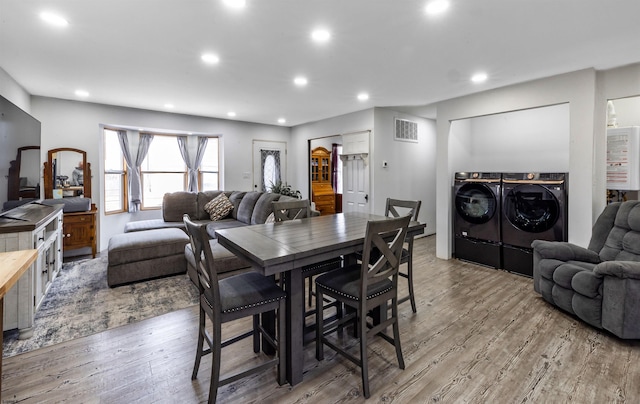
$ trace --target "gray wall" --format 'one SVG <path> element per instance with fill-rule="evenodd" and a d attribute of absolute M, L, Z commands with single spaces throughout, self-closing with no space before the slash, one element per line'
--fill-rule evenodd
<path fill-rule="evenodd" d="M 42 122 L 42 149 L 45 154 L 48 149 L 60 147 L 74 147 L 87 151 L 87 159 L 92 165 L 92 200 L 100 208 L 103 202 L 102 191 L 102 125 L 109 125 L 221 135 L 222 175 L 221 188 L 229 190 L 244 190 L 248 191 L 252 189 L 252 178 L 243 178 L 243 172 L 252 172 L 252 139 L 284 141 L 289 142 L 290 130 L 284 127 L 159 112 L 83 102 L 69 101 L 43 97 L 32 97 L 32 115 Z M 99 209 L 99 250 L 107 249 L 109 237 L 122 231 L 128 221 L 162 217 L 159 210 L 109 215 L 104 215 L 103 210 Z"/>
<path fill-rule="evenodd" d="M 452 171 L 513 172 L 567 172 L 569 168 L 569 152 L 570 132 L 568 103 L 554 106 L 536 108 L 454 121 L 451 125 L 449 140 L 450 159 Z"/>
<path fill-rule="evenodd" d="M 452 229 L 451 186 L 454 169 L 451 164 L 453 152 L 449 141 L 452 122 L 457 120 L 540 107 L 567 103 L 570 109 L 569 154 L 568 172 L 570 173 L 569 194 L 569 241 L 582 245 L 588 245 L 593 221 L 605 206 L 605 191 L 604 182 L 599 180 L 594 181 L 594 175 L 605 172 L 604 154 L 598 155 L 595 149 L 594 134 L 596 98 L 596 71 L 589 69 L 488 91 L 439 103 L 437 107 L 437 129 L 438 143 L 437 166 L 437 230 L 436 255 L 440 258 L 450 259 L 452 251 Z"/>

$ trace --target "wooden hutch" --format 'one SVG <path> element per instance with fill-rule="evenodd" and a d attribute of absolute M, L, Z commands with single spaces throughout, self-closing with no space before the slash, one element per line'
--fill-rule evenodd
<path fill-rule="evenodd" d="M 316 208 L 322 215 L 335 213 L 335 194 L 331 182 L 331 152 L 323 147 L 318 147 L 312 150 L 311 157 L 312 200 L 315 204 Z"/>

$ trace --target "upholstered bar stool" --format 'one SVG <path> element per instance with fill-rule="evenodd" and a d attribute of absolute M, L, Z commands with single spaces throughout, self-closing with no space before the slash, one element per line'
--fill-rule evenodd
<path fill-rule="evenodd" d="M 394 345 L 399 367 L 404 370 L 404 362 L 400 342 L 398 319 L 398 301 L 397 294 L 398 274 L 403 245 L 411 217 L 405 216 L 398 218 L 368 222 L 361 262 L 343 269 L 329 272 L 316 277 L 316 305 L 318 309 L 316 315 L 316 358 L 322 361 L 324 357 L 324 345 L 328 346 L 361 368 L 364 398 L 370 397 L 368 369 L 367 341 L 377 335 Z M 341 339 L 335 340 L 327 336 L 332 333 L 340 330 L 342 326 L 355 320 L 360 349 L 359 358 L 350 353 L 347 345 L 338 345 Z M 323 316 L 322 303 L 326 295 L 354 310 L 350 313 L 326 324 Z M 378 324 L 368 324 L 366 313 L 387 303 L 391 299 L 391 316 L 383 320 Z M 393 329 L 393 337 L 388 336 L 384 331 L 390 325 Z M 377 251 L 377 259 L 372 258 L 373 251 Z"/>
<path fill-rule="evenodd" d="M 211 380 L 208 403 L 215 403 L 218 387 L 238 380 L 255 373 L 265 371 L 277 365 L 277 380 L 280 385 L 285 384 L 286 370 L 286 351 L 285 310 L 286 293 L 270 278 L 255 272 L 244 273 L 219 280 L 213 264 L 213 257 L 205 225 L 199 225 L 191 221 L 188 215 L 183 216 L 194 254 L 200 293 L 199 328 L 197 350 L 192 379 L 197 377 L 202 356 L 212 354 Z M 221 354 L 222 348 L 253 335 L 253 346 L 256 353 L 260 352 L 260 338 L 262 334 L 263 340 L 276 349 L 276 356 L 248 369 L 232 375 L 220 376 Z M 221 336 L 222 324 L 230 321 L 253 316 L 253 329 L 241 335 L 222 341 Z M 277 336 L 272 336 L 261 322 L 260 314 L 277 311 Z M 206 328 L 206 319 L 207 315 L 213 324 L 213 333 L 209 334 Z M 209 348 L 204 348 L 205 340 Z"/>
<path fill-rule="evenodd" d="M 311 211 L 310 202 L 307 198 L 303 200 L 297 200 L 277 201 L 272 203 L 276 222 L 306 218 L 311 216 Z M 343 261 L 341 257 L 326 260 L 303 268 L 302 273 L 304 281 L 308 281 L 307 291 L 308 305 L 311 306 L 313 302 L 313 277 L 331 270 L 337 269 L 343 267 Z M 315 314 L 315 309 L 305 310 L 305 317 Z"/>

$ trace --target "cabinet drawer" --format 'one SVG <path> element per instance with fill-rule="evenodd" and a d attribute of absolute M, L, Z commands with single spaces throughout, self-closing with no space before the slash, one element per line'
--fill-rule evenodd
<path fill-rule="evenodd" d="M 34 248 L 37 248 L 44 243 L 46 232 L 44 228 L 43 228 L 38 231 L 33 233 Z"/>
<path fill-rule="evenodd" d="M 334 196 L 332 195 L 327 195 L 325 196 L 317 196 L 313 198 L 313 201 L 317 203 L 315 204 L 322 203 L 333 203 L 334 201 Z"/>
<path fill-rule="evenodd" d="M 92 215 L 72 215 L 74 216 L 69 215 L 64 217 L 64 224 L 77 223 L 90 223 L 92 219 Z"/>

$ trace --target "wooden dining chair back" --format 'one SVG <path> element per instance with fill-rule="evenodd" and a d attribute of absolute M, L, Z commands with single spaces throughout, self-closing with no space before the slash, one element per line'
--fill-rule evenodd
<path fill-rule="evenodd" d="M 281 385 L 285 383 L 286 373 L 286 355 L 285 308 L 286 294 L 271 277 L 266 277 L 254 271 L 219 279 L 213 264 L 214 259 L 205 225 L 192 222 L 187 214 L 183 218 L 195 259 L 200 297 L 198 342 L 192 379 L 196 379 L 202 356 L 212 353 L 211 377 L 208 403 L 216 403 L 218 387 L 228 384 L 255 373 L 265 371 L 277 365 L 277 382 Z M 254 353 L 259 353 L 261 337 L 276 352 L 275 356 L 245 370 L 231 375 L 220 376 L 221 354 L 222 348 L 252 336 Z M 230 321 L 253 316 L 253 328 L 249 331 L 223 341 L 221 335 L 222 324 Z M 277 333 L 273 335 L 271 324 L 262 323 L 261 314 L 277 312 Z M 206 328 L 206 317 L 210 318 L 213 328 L 211 335 Z M 209 348 L 204 348 L 205 340 Z"/>
<path fill-rule="evenodd" d="M 308 199 L 302 200 L 290 200 L 273 202 L 273 210 L 276 223 L 277 222 L 289 220 L 300 219 L 310 217 L 311 210 L 310 203 Z"/>
<path fill-rule="evenodd" d="M 401 347 L 398 320 L 398 302 L 397 293 L 398 275 L 403 245 L 411 217 L 407 215 L 402 217 L 368 222 L 362 253 L 364 258 L 358 263 L 338 271 L 331 271 L 316 278 L 316 304 L 318 308 L 326 295 L 352 308 L 350 313 L 332 321 L 325 322 L 322 310 L 316 312 L 316 356 L 318 360 L 324 360 L 324 345 L 328 346 L 361 368 L 364 398 L 370 397 L 368 369 L 367 341 L 377 334 L 394 345 L 399 367 L 404 370 L 404 362 Z M 346 324 L 351 323 L 355 318 L 357 330 L 356 334 L 360 341 L 360 357 L 355 356 L 328 335 L 339 330 Z M 378 324 L 368 324 L 367 313 L 381 307 L 382 318 Z M 391 316 L 387 318 L 386 304 L 391 300 Z M 391 325 L 393 329 L 393 338 L 384 332 Z"/>
<path fill-rule="evenodd" d="M 399 272 L 399 275 L 408 280 L 408 295 L 398 299 L 400 303 L 410 300 L 413 313 L 417 312 L 416 302 L 413 281 L 413 252 L 414 236 L 408 236 L 403 247 L 401 264 L 407 264 L 407 272 Z M 402 200 L 387 198 L 385 210 L 385 216 L 392 217 L 399 217 L 405 215 L 410 215 L 413 221 L 418 221 L 418 217 L 422 201 Z"/>
<path fill-rule="evenodd" d="M 305 319 L 315 314 L 315 308 L 311 307 L 313 304 L 313 297 L 315 294 L 313 286 L 313 277 L 319 274 L 343 267 L 343 261 L 341 257 L 336 257 L 306 266 L 302 268 L 303 283 L 302 287 L 305 288 L 305 284 L 308 280 L 307 291 L 307 301 L 308 306 L 305 310 Z M 306 218 L 312 216 L 312 212 L 309 199 L 303 200 L 295 200 L 277 201 L 272 203 L 275 218 L 277 222 Z"/>

